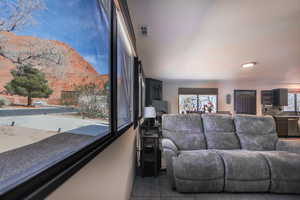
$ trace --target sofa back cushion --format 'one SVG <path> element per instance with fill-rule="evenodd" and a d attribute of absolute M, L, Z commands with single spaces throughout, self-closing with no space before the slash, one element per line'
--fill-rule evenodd
<path fill-rule="evenodd" d="M 201 119 L 201 116 L 198 114 L 188 114 L 184 115 L 180 114 L 170 114 L 168 115 L 163 115 L 162 118 L 162 133 L 164 138 L 168 138 L 172 140 L 180 150 L 195 150 L 206 149 L 206 143 L 204 135 L 203 130 Z"/>
<path fill-rule="evenodd" d="M 276 149 L 276 145 L 278 138 L 276 131 L 275 120 L 270 116 L 264 116 L 242 115 L 236 115 L 234 120 L 237 134 L 241 143 L 242 149 L 249 150 L 264 150 L 268 151 Z"/>
<path fill-rule="evenodd" d="M 235 132 L 233 119 L 230 115 L 212 114 L 203 114 L 202 117 L 204 129 L 205 136 L 207 141 L 207 145 L 208 149 L 241 149 L 240 144 Z"/>

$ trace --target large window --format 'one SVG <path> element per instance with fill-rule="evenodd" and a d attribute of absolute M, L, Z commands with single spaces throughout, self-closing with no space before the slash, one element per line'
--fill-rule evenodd
<path fill-rule="evenodd" d="M 201 113 L 213 113 L 217 112 L 217 105 L 218 89 L 216 88 L 179 88 L 178 91 L 178 110 L 180 114 L 192 113 L 196 112 Z"/>
<path fill-rule="evenodd" d="M 299 92 L 296 96 L 296 100 L 297 98 L 296 102 L 297 108 L 296 108 L 299 113 L 300 111 L 300 94 Z"/>
<path fill-rule="evenodd" d="M 179 113 L 183 114 L 197 112 L 206 113 L 204 112 L 215 113 L 217 110 L 217 95 L 179 95 Z"/>
<path fill-rule="evenodd" d="M 217 95 L 200 95 L 198 96 L 199 100 L 199 105 L 198 107 L 201 112 L 210 112 L 215 113 L 217 110 Z"/>
<path fill-rule="evenodd" d="M 288 106 L 284 106 L 284 111 L 289 112 L 300 112 L 300 92 L 289 92 L 288 95 Z"/>
<path fill-rule="evenodd" d="M 0 86 L 1 98 L 6 104 L 1 108 L 0 124 L 6 131 L 11 132 L 21 127 L 24 131 L 21 136 L 17 134 L 13 136 L 0 139 L 4 143 L 11 142 L 0 148 L 0 152 L 11 150 L 61 133 L 69 133 L 71 138 L 74 134 L 86 136 L 103 136 L 110 131 L 109 119 L 110 115 L 109 103 L 110 83 L 109 75 L 110 63 L 110 1 L 104 1 L 92 0 L 87 2 L 83 0 L 67 2 L 63 3 L 57 0 L 29 0 L 23 9 L 22 1 L 17 1 L 3 0 L 0 4 L 9 6 L 6 10 L 7 17 L 1 12 L 0 16 L 8 22 L 1 28 L 7 31 L 0 33 L 0 47 L 1 55 L 6 61 L 2 61 Z M 12 26 L 14 19 L 8 18 L 14 15 L 14 5 L 20 8 L 21 12 L 31 10 L 29 16 L 17 16 L 22 19 L 22 23 L 15 22 L 16 27 Z M 35 23 L 31 23 L 30 14 L 34 17 Z M 34 134 L 35 130 L 40 130 L 40 134 Z M 25 137 L 21 143 L 19 137 Z"/>
<path fill-rule="evenodd" d="M 80 158 L 87 156 L 91 156 L 117 137 L 120 133 L 124 131 L 123 126 L 132 124 L 133 118 L 133 67 L 135 53 L 127 26 L 129 19 L 124 19 L 121 8 L 112 4 L 113 0 L 79 0 L 73 1 L 47 0 L 0 0 L 0 135 L 0 170 L 6 176 L 0 176 L 0 199 L 3 192 L 7 193 L 19 183 L 23 181 L 32 181 L 29 187 L 34 190 L 41 186 L 38 180 L 28 179 L 38 172 L 44 172 L 41 182 L 45 183 L 46 177 L 50 179 L 78 161 L 86 162 Z M 114 27 L 117 21 L 117 33 Z M 111 101 L 116 103 L 112 106 Z"/>
<path fill-rule="evenodd" d="M 133 76 L 134 56 L 132 47 L 130 41 L 128 32 L 126 28 L 125 23 L 120 13 L 118 13 L 118 26 L 117 28 L 118 32 L 117 37 L 118 35 L 117 52 L 118 50 L 117 67 L 117 79 L 118 83 L 117 87 L 118 105 L 118 109 L 117 124 L 120 129 L 125 125 L 129 124 L 133 119 Z"/>
<path fill-rule="evenodd" d="M 179 95 L 179 113 L 183 114 L 186 113 L 193 112 L 197 112 L 198 110 L 198 96 L 196 95 Z"/>

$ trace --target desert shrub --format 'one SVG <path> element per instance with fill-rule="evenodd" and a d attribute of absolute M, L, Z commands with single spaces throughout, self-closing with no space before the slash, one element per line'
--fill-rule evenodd
<path fill-rule="evenodd" d="M 60 100 L 61 105 L 69 106 L 73 105 L 77 105 L 78 104 L 78 100 L 79 94 L 77 91 L 62 91 L 61 97 Z"/>
<path fill-rule="evenodd" d="M 6 104 L 5 103 L 3 99 L 0 99 L 0 107 L 2 107 Z"/>
<path fill-rule="evenodd" d="M 11 102 L 7 99 L 4 97 L 0 97 L 0 107 L 11 105 Z"/>
<path fill-rule="evenodd" d="M 108 96 L 104 90 L 106 89 L 103 89 L 99 88 L 94 84 L 88 84 L 81 86 L 77 87 L 76 91 L 78 95 L 78 99 L 77 101 L 80 112 L 83 116 L 91 118 L 97 118 L 108 119 L 109 117 L 109 113 Z"/>

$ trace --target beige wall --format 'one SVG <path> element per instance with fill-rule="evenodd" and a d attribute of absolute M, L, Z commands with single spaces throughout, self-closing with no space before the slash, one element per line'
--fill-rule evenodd
<path fill-rule="evenodd" d="M 134 179 L 135 159 L 135 138 L 136 134 L 132 127 L 131 128 L 89 163 L 67 181 L 47 198 L 49 200 L 128 200 L 130 196 Z"/>
<path fill-rule="evenodd" d="M 169 102 L 169 113 L 178 113 L 178 88 L 183 87 L 187 87 L 186 88 L 190 87 L 209 88 L 219 88 L 218 105 L 218 111 L 231 111 L 233 114 L 233 93 L 234 89 L 242 89 L 257 90 L 257 113 L 261 115 L 261 103 L 260 105 L 261 99 L 261 90 L 265 90 L 277 88 L 300 88 L 300 83 L 274 83 L 262 82 L 240 81 L 182 81 L 164 81 L 163 86 L 163 99 Z M 226 104 L 226 95 L 231 93 L 231 104 Z"/>

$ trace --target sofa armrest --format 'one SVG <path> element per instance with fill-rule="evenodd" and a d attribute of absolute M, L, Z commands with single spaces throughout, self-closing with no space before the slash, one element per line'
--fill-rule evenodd
<path fill-rule="evenodd" d="M 285 151 L 295 153 L 300 153 L 300 140 L 278 140 L 276 150 L 281 151 Z"/>
<path fill-rule="evenodd" d="M 175 181 L 173 171 L 173 158 L 178 156 L 179 152 L 178 148 L 177 147 L 172 140 L 164 138 L 164 139 L 161 140 L 161 143 L 164 156 L 165 162 L 166 162 L 167 174 L 168 179 L 173 189 L 174 187 L 175 189 Z"/>
<path fill-rule="evenodd" d="M 164 137 L 161 141 L 162 147 L 164 151 L 165 149 L 173 151 L 177 156 L 179 152 L 179 151 L 177 147 L 172 140 L 165 138 Z"/>

